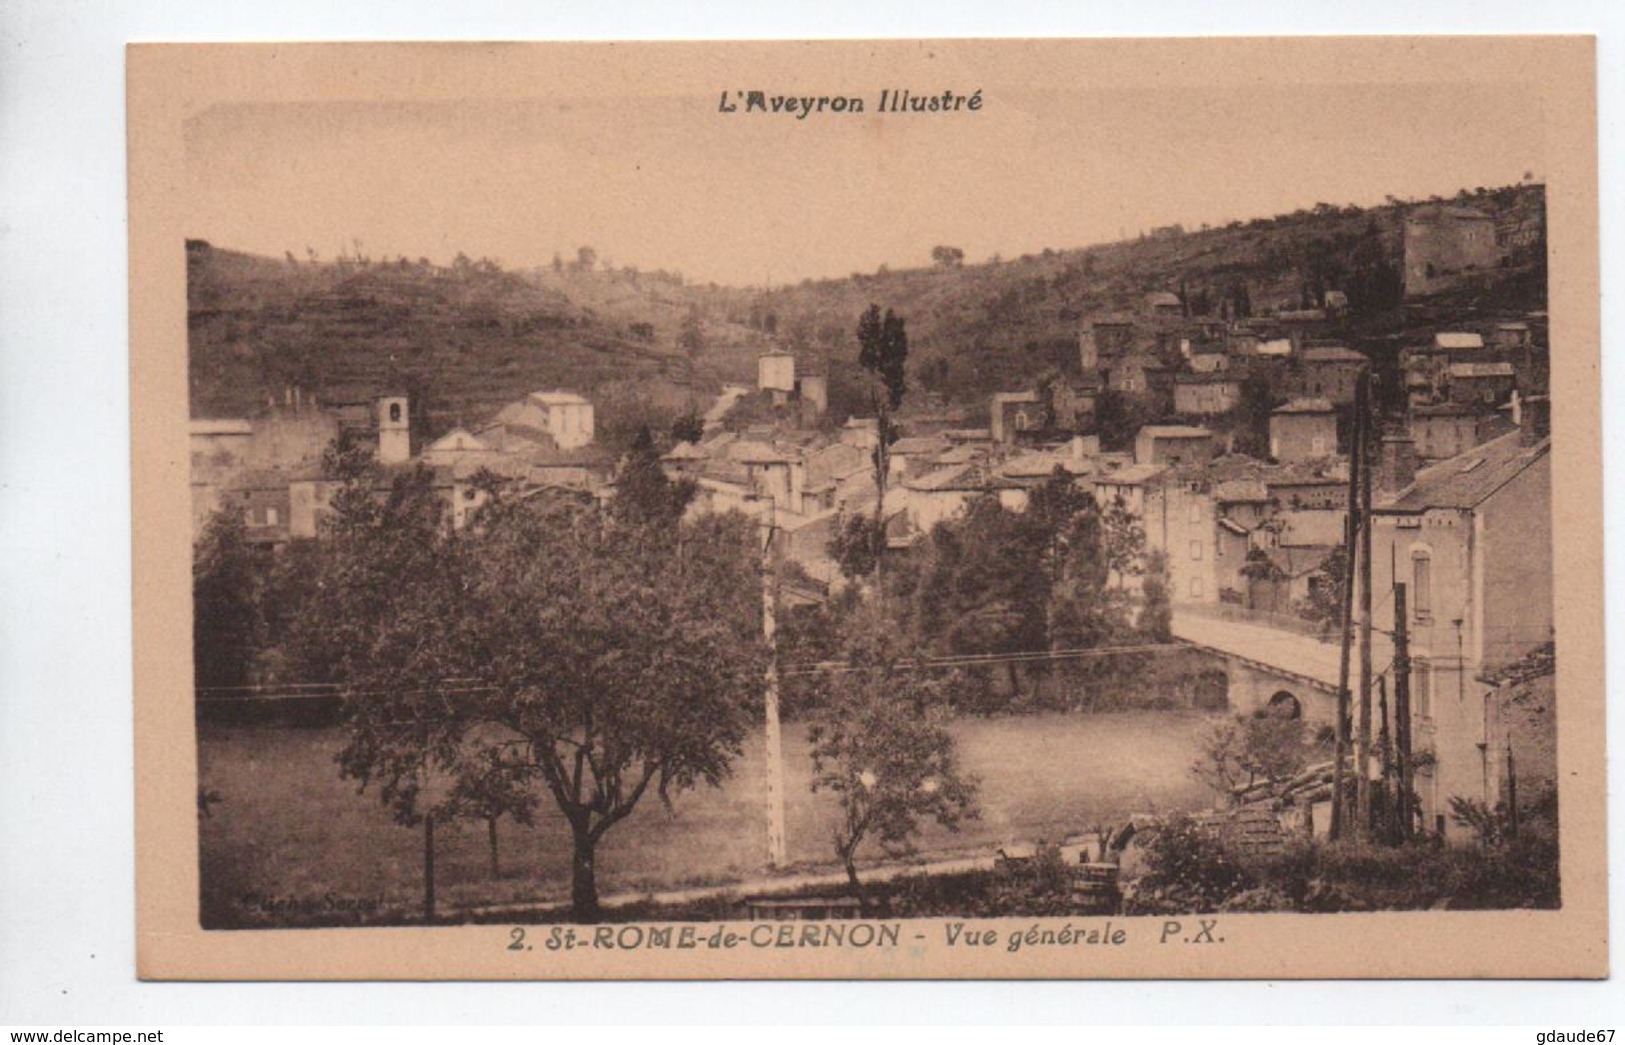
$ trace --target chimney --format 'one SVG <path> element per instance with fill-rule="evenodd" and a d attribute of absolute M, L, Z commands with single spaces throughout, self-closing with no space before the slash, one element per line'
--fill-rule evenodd
<path fill-rule="evenodd" d="M 1378 494 L 1393 495 L 1413 484 L 1415 479 L 1419 458 L 1414 441 L 1407 432 L 1390 432 L 1382 435 L 1375 479 Z"/>
<path fill-rule="evenodd" d="M 1521 445 L 1533 446 L 1550 436 L 1550 408 L 1549 397 L 1544 395 L 1529 395 L 1521 399 L 1518 419 Z"/>

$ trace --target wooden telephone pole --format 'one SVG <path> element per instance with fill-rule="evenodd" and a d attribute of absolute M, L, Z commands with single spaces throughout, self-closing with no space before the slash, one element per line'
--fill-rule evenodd
<path fill-rule="evenodd" d="M 1345 785 L 1350 735 L 1350 671 L 1354 583 L 1357 563 L 1358 537 L 1362 529 L 1359 513 L 1359 495 L 1363 453 L 1362 448 L 1363 420 L 1357 412 L 1350 463 L 1344 546 L 1343 590 L 1341 603 L 1339 679 L 1334 731 L 1335 740 L 1333 786 L 1329 836 L 1334 840 L 1341 837 L 1347 816 L 1345 794 Z"/>
<path fill-rule="evenodd" d="M 1355 747 L 1356 785 L 1356 813 L 1354 837 L 1361 839 L 1369 838 L 1371 819 L 1371 782 L 1370 777 L 1372 708 L 1371 703 L 1372 675 L 1372 530 L 1370 517 L 1372 492 L 1371 471 L 1371 376 L 1369 368 L 1361 371 L 1356 390 L 1356 440 L 1361 461 L 1359 490 L 1360 504 L 1360 677 L 1357 709 L 1358 721 Z"/>
<path fill-rule="evenodd" d="M 1396 582 L 1394 586 L 1394 655 L 1393 664 L 1394 688 L 1394 733 L 1397 779 L 1395 802 L 1396 836 L 1403 843 L 1411 837 L 1414 819 L 1410 684 L 1410 656 L 1409 651 L 1406 584 Z"/>
<path fill-rule="evenodd" d="M 774 528 L 774 506 L 770 499 L 766 506 L 766 523 L 761 562 L 763 635 L 768 648 L 768 659 L 764 681 L 766 786 L 769 865 L 774 868 L 783 867 L 786 860 L 782 741 L 779 700 L 776 631 L 776 590 L 772 556 Z"/>

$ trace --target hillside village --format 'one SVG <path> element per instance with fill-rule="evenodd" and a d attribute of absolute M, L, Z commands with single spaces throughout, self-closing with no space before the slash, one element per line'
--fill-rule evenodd
<path fill-rule="evenodd" d="M 1032 259 L 1055 275 L 1022 277 L 955 341 L 945 336 L 943 312 L 910 313 L 925 292 L 890 294 L 897 286 L 935 282 L 956 292 L 1024 263 L 1011 261 L 970 274 L 929 271 L 754 293 L 673 289 L 673 305 L 626 336 L 568 302 L 563 268 L 535 283 L 506 285 L 534 308 L 528 333 L 569 330 L 583 361 L 575 382 L 533 383 L 524 366 L 483 386 L 366 385 L 358 370 L 328 391 L 311 391 L 323 363 L 311 360 L 261 407 L 191 421 L 193 517 L 198 534 L 221 509 L 242 514 L 250 541 L 270 551 L 322 536 L 335 493 L 356 476 L 348 462 L 371 457 L 380 493 L 396 473 L 425 468 L 452 528 L 467 527 L 496 491 L 611 504 L 636 446 L 653 446 L 667 479 L 692 488 L 689 517 L 740 511 L 758 522 L 785 574 L 784 603 L 818 605 L 867 582 L 842 564 L 838 541 L 855 517 L 883 524 L 885 557 L 902 557 L 982 497 L 1020 514 L 1039 487 L 1059 479 L 1138 523 L 1173 608 L 1173 638 L 1212 651 L 1265 634 L 1283 651 L 1271 670 L 1316 678 L 1336 636 L 1351 491 L 1350 454 L 1362 424 L 1370 424 L 1377 594 L 1407 584 L 1415 715 L 1430 755 L 1422 821 L 1447 836 L 1447 798 L 1468 793 L 1491 807 L 1503 797 L 1510 768 L 1484 753 L 1510 742 L 1484 709 L 1507 667 L 1551 641 L 1551 564 L 1533 545 L 1550 532 L 1549 333 L 1544 305 L 1544 233 L 1537 185 L 1450 201 L 1311 215 L 1337 249 L 1269 261 L 1278 277 L 1256 282 L 1246 261 L 1286 249 L 1252 224 L 1188 233 L 1175 227 L 1074 259 Z M 893 422 L 878 419 L 851 344 L 858 313 L 875 300 L 908 322 L 910 392 Z M 331 287 L 313 292 L 330 319 L 302 305 L 308 336 L 344 338 L 347 306 Z M 1071 279 L 1110 289 L 1088 301 L 1057 307 L 1052 291 Z M 580 344 L 597 337 L 603 349 L 640 345 L 624 373 Z M 1396 625 L 1393 605 L 1378 598 L 1379 660 Z M 839 334 L 822 330 L 830 297 L 852 303 Z M 1307 695 L 1278 687 L 1296 715 L 1325 720 Z M 1357 388 L 1369 372 L 1374 400 L 1367 419 L 1356 418 Z M 193 328 L 226 322 L 194 297 Z M 1266 700 L 1231 681 L 1233 707 Z M 619 416 L 614 438 L 604 438 L 605 402 Z M 403 328 L 419 320 L 409 305 L 391 306 Z M 686 331 L 697 349 L 659 348 Z M 461 287 L 508 277 L 467 272 Z M 1148 280 L 1142 266 L 1150 256 L 1168 265 Z M 194 384 L 200 405 L 226 402 Z"/>
<path fill-rule="evenodd" d="M 1361 334 L 1346 291 L 1328 285 L 1315 301 L 1268 309 L 1193 306 L 1191 292 L 1152 291 L 1129 309 L 1079 322 L 1067 366 L 1048 366 L 1033 384 L 996 391 L 981 404 L 949 405 L 928 394 L 901 414 L 902 438 L 888 447 L 890 477 L 883 514 L 892 548 L 903 547 L 986 491 L 1019 511 L 1029 490 L 1060 468 L 1105 505 L 1121 501 L 1146 520 L 1148 545 L 1168 555 L 1174 601 L 1198 605 L 1224 603 L 1285 614 L 1310 603 L 1325 559 L 1341 541 L 1355 380 L 1365 366 L 1375 367 L 1389 417 L 1383 491 L 1398 492 L 1419 467 L 1453 458 L 1516 429 L 1521 400 L 1544 393 L 1548 341 L 1544 312 L 1458 308 L 1451 324 L 1447 294 L 1507 271 L 1507 261 L 1540 241 L 1539 230 L 1500 230 L 1487 214 L 1459 206 L 1417 206 L 1403 225 L 1404 312 L 1414 324 L 1373 344 Z M 193 422 L 194 519 L 200 524 L 226 499 L 244 507 L 260 542 L 313 537 L 332 477 L 322 475 L 322 454 L 335 439 L 378 439 L 380 464 L 430 466 L 459 526 L 482 502 L 488 476 L 528 487 L 555 486 L 599 498 L 610 496 L 619 453 L 597 438 L 595 404 L 578 390 L 541 389 L 430 439 L 412 428 L 422 417 L 407 389 L 376 389 L 374 398 L 324 403 L 291 386 L 274 407 L 252 418 L 201 418 Z M 770 346 L 759 353 L 752 385 L 726 383 L 706 408 L 700 437 L 669 442 L 661 459 L 672 479 L 691 478 L 700 490 L 693 510 L 770 512 L 789 554 L 823 587 L 840 581 L 826 548 L 844 518 L 874 511 L 875 418 L 831 414 L 829 363 Z"/>

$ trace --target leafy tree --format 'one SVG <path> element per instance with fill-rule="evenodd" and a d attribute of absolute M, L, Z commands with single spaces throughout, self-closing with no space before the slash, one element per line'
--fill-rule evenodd
<path fill-rule="evenodd" d="M 872 576 L 878 567 L 879 560 L 884 551 L 885 529 L 871 516 L 855 513 L 846 518 L 833 534 L 827 550 L 846 578 L 851 579 Z"/>
<path fill-rule="evenodd" d="M 699 307 L 695 305 L 690 307 L 683 319 L 679 335 L 679 345 L 690 358 L 698 358 L 706 349 L 706 340 L 702 316 Z"/>
<path fill-rule="evenodd" d="M 931 254 L 934 264 L 940 268 L 949 269 L 959 268 L 963 265 L 964 252 L 961 248 L 940 245 L 933 248 Z"/>
<path fill-rule="evenodd" d="M 1170 640 L 1172 617 L 1169 573 L 1166 552 L 1156 549 L 1145 556 L 1145 573 L 1141 588 L 1142 606 L 1138 622 L 1139 631 L 1148 639 L 1155 642 L 1166 642 Z"/>
<path fill-rule="evenodd" d="M 330 441 L 323 451 L 321 462 L 321 473 L 326 480 L 354 481 L 370 473 L 376 467 L 376 457 L 372 448 L 364 443 L 341 434 Z"/>
<path fill-rule="evenodd" d="M 933 637 L 946 654 L 978 654 L 1033 652 L 1048 648 L 1047 626 L 1052 569 L 1046 559 L 1050 538 L 1034 518 L 1005 509 L 990 493 L 970 500 L 961 518 L 934 527 L 915 598 L 915 620 L 920 635 Z M 1012 696 L 1020 694 L 1020 672 L 1013 662 L 1007 666 Z"/>
<path fill-rule="evenodd" d="M 344 679 L 358 695 L 349 705 L 349 739 L 340 757 L 344 774 L 377 791 L 401 822 L 412 823 L 425 812 L 449 813 L 482 776 L 538 781 L 569 825 L 573 841 L 571 894 L 574 918 L 590 922 L 598 917 L 595 859 L 599 841 L 652 791 L 663 797 L 727 776 L 749 726 L 764 664 L 758 630 L 754 527 L 740 515 L 707 517 L 691 525 L 659 525 L 616 518 L 568 497 L 499 498 L 485 507 L 474 525 L 456 533 L 442 524 L 428 479 L 400 476 L 385 500 L 344 498 L 333 540 L 336 559 L 320 615 L 340 647 Z M 437 775 L 454 782 L 438 801 L 424 791 Z"/>
<path fill-rule="evenodd" d="M 597 265 L 598 255 L 596 249 L 590 246 L 580 246 L 577 250 L 577 257 L 574 267 L 582 273 L 591 273 Z"/>
<path fill-rule="evenodd" d="M 1288 575 L 1263 548 L 1253 548 L 1248 551 L 1239 574 L 1249 582 L 1248 601 L 1249 608 L 1253 608 L 1251 589 L 1253 583 L 1264 583 L 1272 586 L 1269 609 L 1273 611 L 1276 607 L 1276 599 L 1273 588 L 1288 579 Z"/>
<path fill-rule="evenodd" d="M 674 443 L 686 442 L 697 443 L 704 437 L 704 421 L 698 410 L 691 410 L 680 416 L 673 423 L 670 434 Z"/>
<path fill-rule="evenodd" d="M 243 514 L 224 506 L 211 516 L 193 551 L 194 645 L 195 684 L 200 687 L 240 687 L 249 683 L 259 642 L 261 624 L 258 600 L 258 571 Z"/>
<path fill-rule="evenodd" d="M 669 529 L 680 519 L 697 491 L 695 481 L 685 478 L 674 482 L 666 476 L 648 427 L 643 425 L 635 438 L 618 475 L 615 497 L 610 505 L 611 514 L 623 522 Z"/>
<path fill-rule="evenodd" d="M 857 670 L 833 676 L 809 728 L 813 768 L 812 791 L 831 791 L 840 801 L 840 819 L 834 830 L 834 845 L 854 895 L 862 895 L 855 862 L 866 840 L 875 839 L 889 852 L 905 851 L 925 818 L 952 831 L 975 814 L 976 779 L 961 772 L 946 721 L 945 684 L 907 665 L 909 653 L 897 639 L 897 632 L 873 603 L 852 616 L 847 633 L 847 659 Z"/>
<path fill-rule="evenodd" d="M 533 790 L 534 768 L 508 760 L 500 750 L 488 748 L 480 752 L 473 763 L 456 767 L 453 787 L 441 810 L 443 816 L 482 821 L 486 825 L 490 874 L 494 879 L 501 876 L 498 823 L 505 815 L 526 826 L 532 823 L 537 797 Z"/>
<path fill-rule="evenodd" d="M 1226 800 L 1234 800 L 1237 792 L 1260 782 L 1278 783 L 1289 779 L 1305 769 L 1307 753 L 1303 720 L 1261 710 L 1253 715 L 1240 715 L 1214 724 L 1201 740 L 1199 760 L 1192 766 L 1192 773 Z"/>
<path fill-rule="evenodd" d="M 1267 375 L 1262 373 L 1251 373 L 1241 383 L 1239 401 L 1233 413 L 1231 425 L 1235 440 L 1234 451 L 1261 459 L 1269 456 L 1269 429 L 1270 417 L 1277 404 L 1271 383 Z"/>
<path fill-rule="evenodd" d="M 1300 616 L 1319 624 L 1321 635 L 1329 634 L 1342 626 L 1342 609 L 1347 560 L 1347 553 L 1341 544 L 1324 558 L 1309 579 L 1307 600 L 1299 609 Z"/>
<path fill-rule="evenodd" d="M 1104 514 L 1105 540 L 1107 564 L 1118 588 L 1125 588 L 1129 578 L 1142 575 L 1145 571 L 1146 540 L 1144 530 L 1138 517 L 1128 509 L 1122 498 L 1118 496 L 1107 508 Z"/>

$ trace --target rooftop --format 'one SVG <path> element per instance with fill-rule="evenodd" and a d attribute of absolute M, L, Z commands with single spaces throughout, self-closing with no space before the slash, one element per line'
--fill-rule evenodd
<path fill-rule="evenodd" d="M 1220 503 L 1260 503 L 1269 501 L 1268 488 L 1264 482 L 1256 480 L 1230 480 L 1216 483 L 1212 488 L 1211 493 L 1213 500 Z"/>
<path fill-rule="evenodd" d="M 1484 341 L 1480 334 L 1469 332 L 1440 332 L 1435 334 L 1434 345 L 1439 349 L 1454 350 L 1479 349 L 1484 348 Z"/>
<path fill-rule="evenodd" d="M 662 460 L 679 461 L 704 460 L 708 455 L 692 442 L 686 441 L 681 441 L 663 456 Z"/>
<path fill-rule="evenodd" d="M 530 399 L 541 404 L 549 406 L 562 405 L 590 405 L 587 399 L 575 393 L 559 390 L 550 391 L 534 392 L 530 394 Z"/>
<path fill-rule="evenodd" d="M 1324 414 L 1334 412 L 1334 408 L 1328 399 L 1317 397 L 1294 399 L 1271 412 L 1275 414 Z"/>
<path fill-rule="evenodd" d="M 1403 513 L 1419 512 L 1434 508 L 1467 509 L 1476 507 L 1507 483 L 1549 453 L 1550 441 L 1544 438 L 1534 446 L 1523 446 L 1522 431 L 1515 430 L 1454 457 L 1420 470 L 1411 486 L 1384 500 L 1376 510 L 1380 512 Z"/>
<path fill-rule="evenodd" d="M 1449 364 L 1448 370 L 1449 376 L 1466 378 L 1479 377 L 1511 377 L 1516 375 L 1512 364 L 1503 362 L 1484 362 L 1480 363 L 1465 362 Z"/>
<path fill-rule="evenodd" d="M 1096 480 L 1097 484 L 1126 485 L 1132 486 L 1143 484 L 1167 471 L 1166 465 L 1146 463 L 1127 466 L 1105 474 Z"/>
<path fill-rule="evenodd" d="M 1364 354 L 1342 346 L 1326 346 L 1306 349 L 1302 354 L 1303 361 L 1313 363 L 1367 363 L 1367 358 Z"/>
<path fill-rule="evenodd" d="M 1213 432 L 1205 427 L 1183 425 L 1146 425 L 1139 430 L 1139 435 L 1160 439 L 1204 439 L 1213 437 Z"/>
<path fill-rule="evenodd" d="M 901 438 L 890 447 L 889 453 L 895 456 L 900 455 L 904 456 L 942 453 L 950 447 L 947 441 L 937 436 L 916 436 Z"/>
<path fill-rule="evenodd" d="M 787 462 L 790 458 L 784 453 L 776 448 L 764 443 L 752 440 L 741 440 L 728 447 L 728 455 L 730 459 L 743 463 L 774 463 Z"/>
<path fill-rule="evenodd" d="M 1092 464 L 1087 458 L 1079 458 L 1063 452 L 1032 452 L 1017 456 L 1005 462 L 998 470 L 1001 475 L 1014 478 L 1046 478 L 1052 475 L 1058 466 L 1071 475 L 1087 475 L 1094 471 Z"/>
<path fill-rule="evenodd" d="M 920 491 L 940 491 L 974 489 L 979 490 L 987 486 L 987 477 L 980 466 L 975 463 L 967 463 L 938 470 L 908 481 L 904 484 L 908 489 Z"/>

